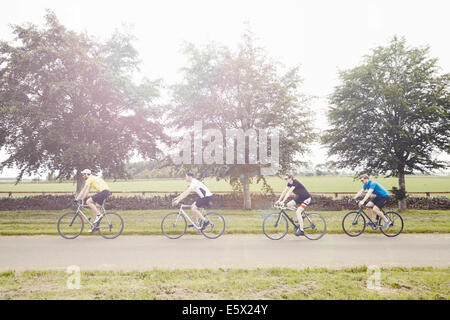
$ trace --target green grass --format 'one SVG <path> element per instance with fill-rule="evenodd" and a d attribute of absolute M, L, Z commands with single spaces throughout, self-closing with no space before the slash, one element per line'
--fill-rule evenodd
<path fill-rule="evenodd" d="M 367 280 L 373 274 L 365 267 L 331 270 L 324 268 L 306 269 L 302 270 L 282 268 L 247 270 L 220 269 L 186 270 L 169 270 L 155 269 L 144 272 L 81 271 L 80 289 L 68 289 L 66 285 L 69 275 L 62 271 L 27 271 L 20 273 L 9 271 L 0 273 L 0 299 L 175 299 L 341 299 L 435 299 L 448 300 L 450 296 L 450 268 L 389 268 L 380 270 L 380 286 L 376 289 L 367 289 Z"/>
<path fill-rule="evenodd" d="M 64 211 L 0 211 L 0 235 L 57 235 L 56 223 L 58 219 Z M 405 222 L 404 233 L 450 233 L 450 221 L 449 210 L 409 210 L 401 214 Z M 125 225 L 123 234 L 128 235 L 161 235 L 160 225 L 162 219 L 165 214 L 175 210 L 148 210 L 136 211 L 131 210 L 127 211 L 118 211 L 123 218 Z M 245 211 L 241 210 L 218 210 L 224 215 L 226 222 L 226 234 L 262 234 L 262 222 L 265 215 L 273 210 L 261 210 Z M 327 233 L 342 233 L 341 221 L 347 211 L 321 211 L 320 213 L 325 218 L 327 225 Z M 88 235 L 86 227 L 82 234 Z M 381 232 L 380 231 L 367 230 L 364 232 Z"/>
<path fill-rule="evenodd" d="M 297 177 L 306 187 L 310 192 L 356 192 L 360 190 L 362 185 L 359 181 L 347 176 L 311 176 L 307 177 Z M 181 192 L 189 185 L 182 179 L 153 179 L 151 180 L 113 181 L 108 181 L 109 186 L 112 191 L 158 191 Z M 8 182 L 0 182 L 0 191 L 18 191 L 22 192 L 31 191 L 37 191 L 41 192 L 50 191 L 55 191 L 74 192 L 76 185 L 72 182 L 59 183 L 57 182 L 23 182 L 17 185 L 10 181 Z M 419 192 L 423 191 L 436 192 L 446 192 L 450 191 L 450 177 L 411 176 L 407 176 L 406 181 L 406 187 L 409 192 Z M 232 191 L 231 187 L 225 180 L 217 181 L 213 178 L 209 178 L 204 181 L 212 192 L 219 191 Z M 269 177 L 268 182 L 276 192 L 281 192 L 285 186 L 285 181 L 277 177 Z M 394 186 L 398 186 L 397 178 L 375 178 L 374 179 L 382 184 L 385 188 L 390 189 Z M 261 192 L 262 184 L 253 183 L 251 186 L 251 192 Z"/>

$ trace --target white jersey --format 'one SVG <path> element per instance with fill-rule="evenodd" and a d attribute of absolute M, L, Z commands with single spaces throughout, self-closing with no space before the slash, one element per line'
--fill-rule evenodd
<path fill-rule="evenodd" d="M 189 187 L 189 188 L 193 190 L 198 194 L 200 198 L 203 198 L 208 196 L 212 196 L 212 194 L 208 188 L 200 181 L 194 178 L 193 178 Z"/>

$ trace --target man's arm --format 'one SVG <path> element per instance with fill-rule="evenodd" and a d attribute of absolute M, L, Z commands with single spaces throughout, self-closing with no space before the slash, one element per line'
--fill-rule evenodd
<path fill-rule="evenodd" d="M 177 197 L 173 199 L 173 201 L 176 205 L 178 203 L 188 196 L 192 190 L 193 189 L 189 188 L 187 189 L 178 196 Z"/>
<path fill-rule="evenodd" d="M 283 200 L 282 199 L 283 204 L 289 197 L 292 192 L 295 188 L 295 186 L 291 186 L 293 187 L 290 187 L 285 196 Z"/>
<path fill-rule="evenodd" d="M 365 202 L 368 200 L 372 193 L 373 193 L 374 189 L 369 189 L 362 201 Z"/>
<path fill-rule="evenodd" d="M 362 198 L 364 199 L 360 201 L 360 205 L 362 205 L 368 200 L 372 193 L 373 193 L 374 189 L 369 189 L 364 198 Z"/>
<path fill-rule="evenodd" d="M 365 190 L 364 189 L 364 188 L 360 190 L 353 198 L 355 200 L 363 194 Z"/>
<path fill-rule="evenodd" d="M 75 199 L 78 201 L 78 200 L 82 200 L 83 199 L 88 195 L 90 187 L 89 185 L 85 185 Z"/>
<path fill-rule="evenodd" d="M 278 203 L 280 203 L 282 200 L 288 189 L 288 187 L 286 187 L 281 194 L 277 202 Z"/>

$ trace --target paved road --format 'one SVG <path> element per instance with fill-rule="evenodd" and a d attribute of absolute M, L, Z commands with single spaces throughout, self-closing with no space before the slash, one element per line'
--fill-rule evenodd
<path fill-rule="evenodd" d="M 0 270 L 53 269 L 65 269 L 70 265 L 78 265 L 83 270 L 91 269 L 112 270 L 144 270 L 154 268 L 219 268 L 291 267 L 295 268 L 318 267 L 336 268 L 365 265 L 377 265 L 381 267 L 396 266 L 425 266 L 450 267 L 450 234 L 403 234 L 396 238 L 389 238 L 381 235 L 363 235 L 357 238 L 351 238 L 345 235 L 327 235 L 319 241 L 312 241 L 289 236 L 279 241 L 271 241 L 263 235 L 227 235 L 215 240 L 209 240 L 200 236 L 186 236 L 177 240 L 171 240 L 161 236 L 122 236 L 114 240 L 106 240 L 99 237 L 82 236 L 74 240 L 66 240 L 58 236 L 0 236 Z"/>

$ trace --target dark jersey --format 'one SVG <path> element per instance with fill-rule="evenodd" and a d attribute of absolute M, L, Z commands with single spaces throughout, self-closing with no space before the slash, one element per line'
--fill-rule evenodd
<path fill-rule="evenodd" d="M 298 181 L 299 180 L 294 179 L 292 184 L 288 183 L 287 186 L 290 187 L 295 187 L 293 191 L 293 193 L 303 199 L 307 199 L 307 198 L 311 197 L 311 196 L 304 186 Z"/>

